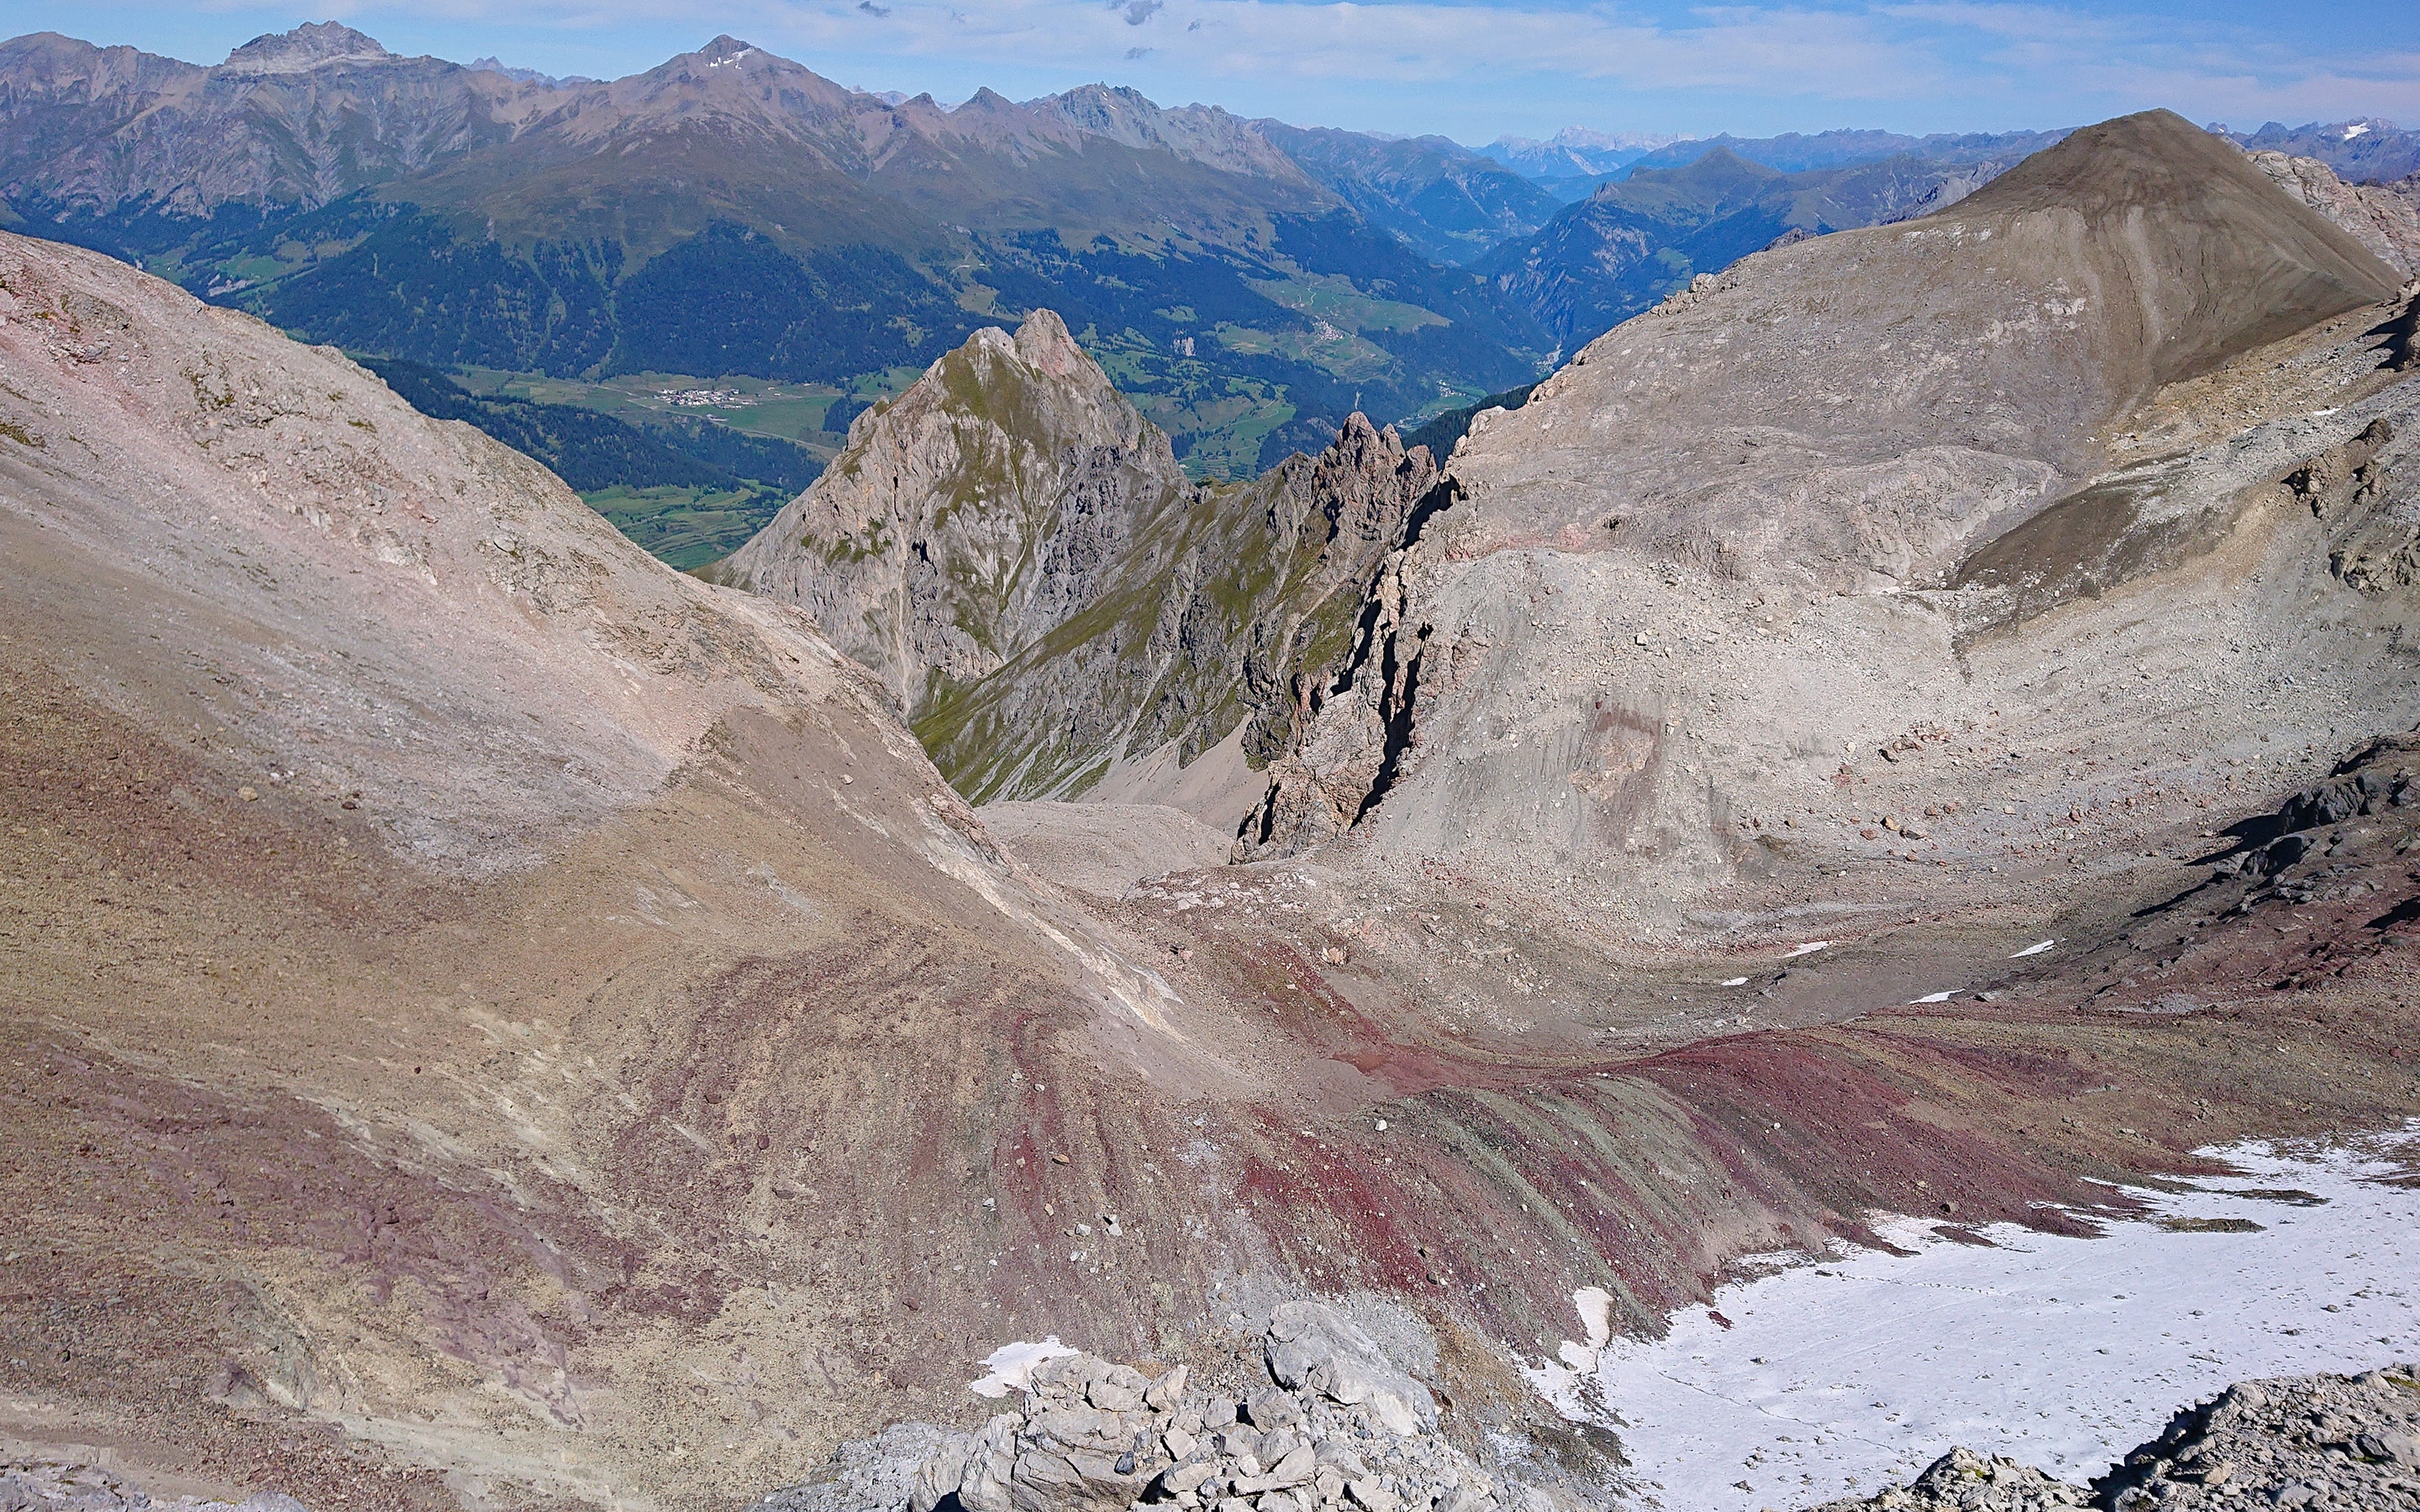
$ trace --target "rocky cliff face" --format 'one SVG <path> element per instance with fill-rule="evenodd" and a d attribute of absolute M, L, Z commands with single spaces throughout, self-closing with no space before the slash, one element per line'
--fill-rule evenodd
<path fill-rule="evenodd" d="M 877 671 L 911 716 L 953 686 L 973 683 L 1093 601 L 1106 587 L 1105 568 L 1130 544 L 1143 521 L 1192 493 L 1163 435 L 1122 398 L 1051 312 L 1031 315 L 1015 335 L 988 327 L 939 361 L 895 400 L 855 420 L 846 447 L 816 483 L 725 563 L 719 579 L 805 608 L 840 647 Z"/>
<path fill-rule="evenodd" d="M 1318 458 L 1295 455 L 1248 486 L 1202 487 L 1161 515 L 1119 556 L 1102 564 L 1093 607 L 1054 628 L 993 675 L 939 701 L 915 727 L 954 785 L 978 800 L 1082 795 L 1117 767 L 1168 749 L 1180 767 L 1231 738 L 1252 766 L 1294 744 L 1298 727 L 1325 703 L 1334 675 L 1364 631 L 1362 609 L 1375 566 L 1400 541 L 1435 488 L 1435 470 L 1425 449 L 1405 450 L 1391 430 L 1377 431 L 1357 413 Z"/>
<path fill-rule="evenodd" d="M 2400 185 L 2350 184 L 2320 160 L 2264 149 L 2250 154 L 2252 162 L 2288 193 L 2335 223 L 2380 259 L 2408 279 L 2420 275 L 2420 195 Z"/>

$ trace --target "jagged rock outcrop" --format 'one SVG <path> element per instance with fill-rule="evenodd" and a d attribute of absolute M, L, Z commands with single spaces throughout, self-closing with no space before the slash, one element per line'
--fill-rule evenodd
<path fill-rule="evenodd" d="M 2420 205 L 2390 185 L 2348 183 L 2322 161 L 2270 150 L 2250 153 L 2251 161 L 2288 194 L 2328 218 L 2358 240 L 2376 256 L 2408 279 L 2420 275 Z"/>
<path fill-rule="evenodd" d="M 2420 822 L 2420 733 L 2407 733 L 2372 742 L 2337 764 L 2327 779 L 2292 795 L 2274 814 L 2251 816 L 2233 826 L 2237 843 L 2214 860 L 2210 889 L 2233 885 L 2239 895 L 2231 906 L 2245 913 L 2273 897 L 2289 903 L 2306 903 L 2366 892 L 2372 885 L 2364 879 L 2342 885 L 2336 879 L 2355 873 L 2357 862 L 2408 847 Z M 2393 816 L 2401 823 L 2388 823 L 2389 810 L 2407 810 Z M 2375 817 L 2379 824 L 2348 823 Z"/>
<path fill-rule="evenodd" d="M 1388 1362 L 1370 1335 L 1325 1304 L 1299 1302 L 1283 1304 L 1273 1310 L 1265 1334 L 1264 1353 L 1269 1374 L 1279 1386 L 1315 1393 L 1342 1405 L 1365 1406 L 1377 1421 L 1397 1434 L 1407 1435 L 1436 1427 L 1436 1412 L 1432 1394 Z"/>
<path fill-rule="evenodd" d="M 1891 1488 L 1869 1497 L 1843 1499 L 1828 1503 L 1810 1512 L 2045 1512 L 2090 1505 L 2089 1491 L 2001 1456 L 1985 1457 L 1961 1446 L 1941 1457 L 1906 1488 Z"/>
<path fill-rule="evenodd" d="M 912 716 L 948 687 L 974 682 L 1094 600 L 1110 582 L 1106 573 L 1145 519 L 1192 492 L 1164 437 L 1118 394 L 1054 313 L 1035 311 L 1015 334 L 988 327 L 945 356 L 898 397 L 856 418 L 845 448 L 818 480 L 721 565 L 716 579 L 802 606 L 841 649 L 876 670 Z"/>
<path fill-rule="evenodd" d="M 2216 1397 L 2178 1413 L 2158 1439 L 2133 1451 L 2094 1484 L 2095 1504 L 2118 1512 L 2149 1512 L 2153 1508 L 2191 1509 L 2225 1505 L 2264 1505 L 2288 1509 L 2337 1506 L 2379 1509 L 2420 1505 L 2420 1365 L 2405 1364 L 2351 1376 L 2325 1374 L 2239 1383 Z"/>

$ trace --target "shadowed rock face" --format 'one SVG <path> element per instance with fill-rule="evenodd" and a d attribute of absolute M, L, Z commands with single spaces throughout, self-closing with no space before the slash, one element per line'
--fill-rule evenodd
<path fill-rule="evenodd" d="M 951 781 L 975 799 L 1082 795 L 1121 766 L 1164 752 L 1185 764 L 1222 743 L 1237 744 L 1240 760 L 1256 764 L 1284 747 L 1332 690 L 1328 680 L 1361 635 L 1371 576 L 1435 496 L 1431 457 L 1355 414 L 1318 458 L 1296 455 L 1251 484 L 1199 488 L 1153 519 L 1095 578 L 1093 603 L 1030 645 L 996 673 L 939 702 L 915 726 Z M 1219 813 L 1230 833 L 1251 796 L 1248 777 L 1241 801 Z"/>

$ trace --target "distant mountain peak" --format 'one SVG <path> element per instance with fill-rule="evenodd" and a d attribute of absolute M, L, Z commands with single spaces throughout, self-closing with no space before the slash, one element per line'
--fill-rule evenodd
<path fill-rule="evenodd" d="M 556 88 L 597 83 L 595 79 L 580 75 L 554 76 L 538 69 L 507 65 L 495 55 L 489 54 L 462 66 L 473 71 L 493 72 L 520 83 L 531 84 L 549 88 Z"/>
<path fill-rule="evenodd" d="M 263 35 L 233 50 L 222 67 L 233 71 L 266 74 L 303 72 L 334 64 L 384 62 L 396 56 L 377 40 L 338 22 L 306 23 L 286 33 Z"/>
<path fill-rule="evenodd" d="M 1551 145 L 1559 147 L 1606 149 L 1623 149 L 1636 147 L 1655 148 L 1669 145 L 1683 138 L 1674 133 L 1661 132 L 1609 132 L 1578 126 L 1570 126 L 1559 131 L 1550 139 Z"/>
<path fill-rule="evenodd" d="M 1610 132 L 1575 125 L 1559 130 L 1551 138 L 1542 140 L 1502 135 L 1490 146 L 1512 151 L 1531 151 L 1545 148 L 1594 151 L 1653 150 L 1687 138 L 1668 132 Z"/>

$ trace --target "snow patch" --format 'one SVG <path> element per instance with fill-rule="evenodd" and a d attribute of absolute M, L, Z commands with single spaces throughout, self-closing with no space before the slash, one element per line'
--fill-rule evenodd
<path fill-rule="evenodd" d="M 1944 1003 L 1960 995 L 1963 990 L 1947 990 L 1924 995 L 1910 1001 L 1909 1006 L 1927 1004 Z"/>
<path fill-rule="evenodd" d="M 1010 1389 L 1030 1390 L 1032 1370 L 1051 1359 L 1072 1355 L 1079 1351 L 1063 1344 L 1055 1334 L 1041 1342 L 1013 1342 L 993 1351 L 984 1362 L 987 1374 L 970 1384 L 971 1392 L 989 1398 L 1003 1398 Z"/>
<path fill-rule="evenodd" d="M 2326 1370 L 2352 1372 L 2420 1353 L 2420 1191 L 2382 1181 L 2420 1154 L 2420 1121 L 2402 1132 L 2324 1149 L 2254 1144 L 2200 1151 L 2238 1170 L 2174 1193 L 2124 1191 L 2149 1216 L 2112 1223 L 2100 1239 L 2071 1239 L 2000 1224 L 1954 1243 L 1924 1217 L 1876 1216 L 1870 1227 L 1901 1255 L 1837 1244 L 1823 1257 L 1774 1257 L 1778 1273 L 1720 1288 L 1712 1304 L 1735 1325 L 1725 1330 L 1703 1305 L 1674 1314 L 1662 1340 L 1615 1339 L 1593 1351 L 1567 1343 L 1558 1362 L 1525 1372 L 1566 1417 L 1620 1423 L 1637 1478 L 1660 1484 L 1663 1504 L 1715 1512 L 1753 1512 L 1902 1483 L 1955 1443 L 2011 1458 L 2079 1482 L 2157 1432 L 2173 1412 L 2237 1380 Z"/>
<path fill-rule="evenodd" d="M 2051 949 L 2058 943 L 2056 939 L 2048 939 L 2014 953 L 2009 959 L 2021 959 L 2043 953 Z"/>
<path fill-rule="evenodd" d="M 1790 951 L 1785 959 L 1794 958 L 1828 949 L 1832 941 L 1814 941 L 1798 944 Z"/>
<path fill-rule="evenodd" d="M 1726 987 L 1734 987 L 1745 985 L 1749 980 L 1746 976 L 1725 980 L 1721 984 Z"/>

